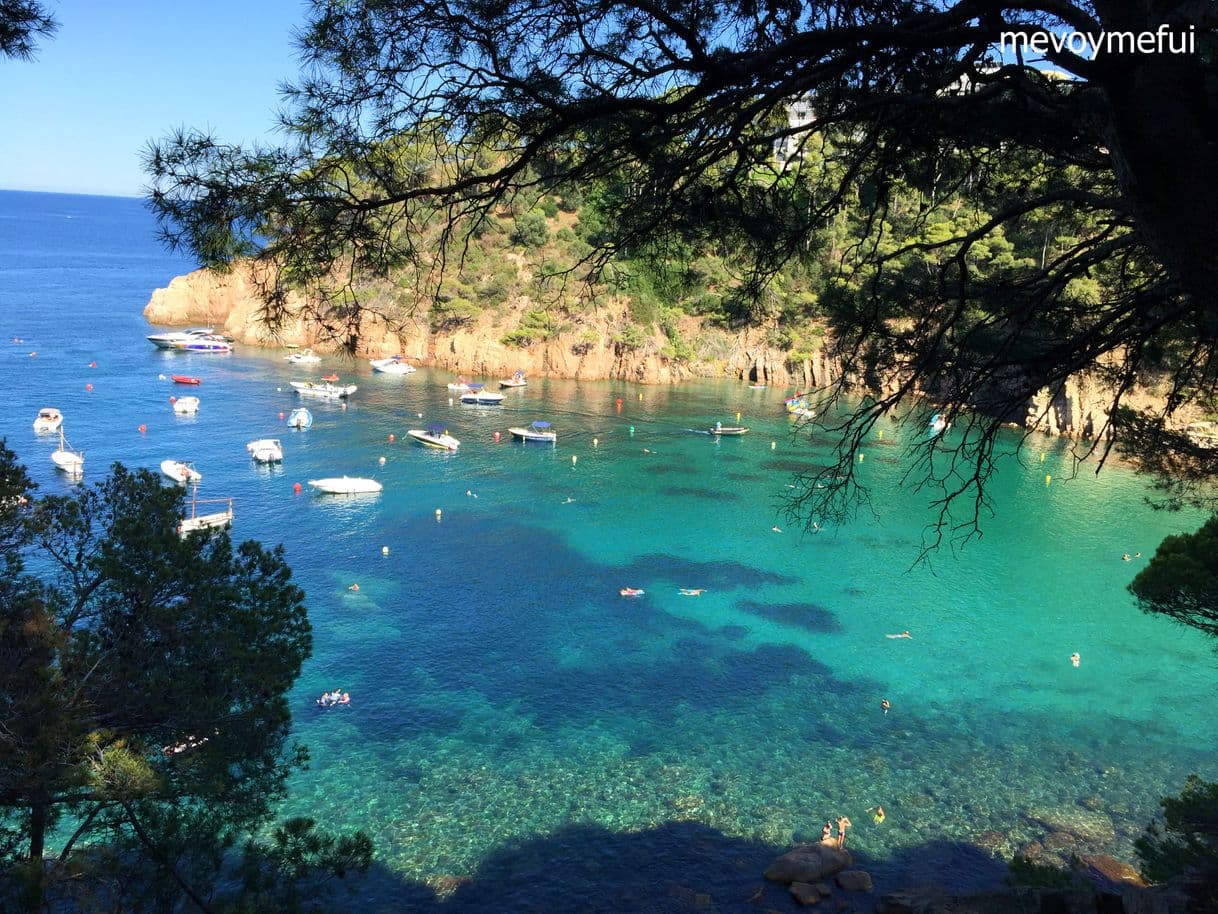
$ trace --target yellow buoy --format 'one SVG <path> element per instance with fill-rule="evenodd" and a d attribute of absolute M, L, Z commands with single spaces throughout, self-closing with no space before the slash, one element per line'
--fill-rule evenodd
<path fill-rule="evenodd" d="M 643 400 L 643 395 L 641 392 L 638 396 L 639 401 Z"/>
<path fill-rule="evenodd" d="M 1052 477 L 1050 474 L 1046 474 L 1045 479 L 1045 485 L 1048 486 L 1050 485 Z"/>
<path fill-rule="evenodd" d="M 383 556 L 389 556 L 390 551 L 388 546 L 383 546 L 381 551 Z"/>
<path fill-rule="evenodd" d="M 593 437 L 592 442 L 594 448 L 598 447 L 598 439 Z"/>
<path fill-rule="evenodd" d="M 577 455 L 572 455 L 572 461 L 573 467 L 577 462 L 578 458 Z"/>
<path fill-rule="evenodd" d="M 884 436 L 884 432 L 881 428 L 878 433 L 878 437 L 882 440 Z"/>
<path fill-rule="evenodd" d="M 776 447 L 776 443 L 775 441 L 771 441 L 771 450 L 774 450 Z"/>
<path fill-rule="evenodd" d="M 741 417 L 741 413 L 739 412 L 737 412 L 736 416 L 736 420 L 739 421 L 740 421 Z"/>
<path fill-rule="evenodd" d="M 864 460 L 864 453 L 859 453 L 858 458 L 859 462 L 863 462 Z"/>
<path fill-rule="evenodd" d="M 435 511 L 435 516 L 437 520 L 440 520 L 442 516 L 442 510 L 438 508 Z"/>
<path fill-rule="evenodd" d="M 1045 459 L 1045 457 L 1044 453 L 1040 453 L 1040 462 L 1043 463 Z"/>

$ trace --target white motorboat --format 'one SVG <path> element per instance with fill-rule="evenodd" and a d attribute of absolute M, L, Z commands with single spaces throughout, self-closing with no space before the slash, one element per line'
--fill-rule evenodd
<path fill-rule="evenodd" d="M 253 460 L 260 463 L 272 463 L 283 462 L 283 450 L 279 439 L 259 439 L 246 444 L 247 450 Z"/>
<path fill-rule="evenodd" d="M 553 430 L 550 423 L 545 421 L 536 421 L 527 427 L 515 427 L 509 428 L 509 432 L 515 437 L 527 442 L 556 443 L 556 434 Z"/>
<path fill-rule="evenodd" d="M 410 365 L 399 355 L 384 359 L 370 360 L 370 364 L 374 371 L 389 374 L 402 375 L 414 372 L 416 369 Z"/>
<path fill-rule="evenodd" d="M 300 394 L 304 396 L 311 396 L 330 399 L 336 399 L 348 397 L 357 390 L 357 385 L 337 385 L 327 381 L 322 383 L 310 382 L 290 382 L 291 386 Z"/>
<path fill-rule="evenodd" d="M 709 434 L 716 436 L 740 436 L 745 434 L 749 431 L 749 427 L 737 426 L 725 426 L 718 422 L 715 426 L 708 429 Z"/>
<path fill-rule="evenodd" d="M 201 474 L 188 463 L 167 459 L 160 463 L 162 473 L 167 477 L 181 484 L 196 483 L 202 479 Z"/>
<path fill-rule="evenodd" d="M 455 452 L 459 447 L 460 441 L 449 434 L 443 426 L 433 425 L 426 430 L 408 430 L 407 434 L 420 443 L 426 446 Z"/>
<path fill-rule="evenodd" d="M 447 385 L 448 391 L 460 392 L 464 393 L 470 391 L 472 388 L 471 384 L 463 378 L 459 377 L 457 381 Z"/>
<path fill-rule="evenodd" d="M 234 518 L 233 498 L 203 499 L 197 499 L 197 480 L 191 500 L 191 515 L 187 518 L 182 518 L 178 528 L 179 535 L 184 538 L 190 533 L 196 531 L 223 528 L 231 525 Z M 200 514 L 197 509 L 199 505 L 215 505 L 225 504 L 225 510 Z"/>
<path fill-rule="evenodd" d="M 311 349 L 304 349 L 286 356 L 284 360 L 294 364 L 315 364 L 321 362 L 321 357 L 316 355 Z"/>
<path fill-rule="evenodd" d="M 288 418 L 287 423 L 290 428 L 304 430 L 310 428 L 313 423 L 313 418 L 308 409 L 301 407 L 291 411 Z"/>
<path fill-rule="evenodd" d="M 83 474 L 84 452 L 73 450 L 65 439 L 61 423 L 59 430 L 60 445 L 58 450 L 52 452 L 51 457 L 57 468 L 73 477 L 78 477 Z"/>
<path fill-rule="evenodd" d="M 502 403 L 505 396 L 501 393 L 485 390 L 482 385 L 470 385 L 470 390 L 461 396 L 460 400 L 463 404 L 486 405 L 498 405 Z"/>
<path fill-rule="evenodd" d="M 511 378 L 500 380 L 499 384 L 500 388 L 517 388 L 526 386 L 527 382 L 522 371 L 518 369 Z"/>
<path fill-rule="evenodd" d="M 176 348 L 191 352 L 212 353 L 227 353 L 232 351 L 232 344 L 223 337 L 216 335 L 197 336 Z"/>
<path fill-rule="evenodd" d="M 176 415 L 193 415 L 197 413 L 200 405 L 200 401 L 198 397 L 192 396 L 184 396 L 173 401 L 173 409 Z"/>
<path fill-rule="evenodd" d="M 33 421 L 33 428 L 36 433 L 47 433 L 57 431 L 63 423 L 63 417 L 59 410 L 55 408 L 44 408 L 39 411 L 38 417 Z"/>
<path fill-rule="evenodd" d="M 203 338 L 216 336 L 212 328 L 192 328 L 183 330 L 151 335 L 146 338 L 160 349 L 185 349 L 187 344 Z"/>
<path fill-rule="evenodd" d="M 380 492 L 383 488 L 382 484 L 374 480 L 365 478 L 342 476 L 344 477 L 328 478 L 307 481 L 309 485 L 324 493 L 335 494 L 359 494 Z"/>

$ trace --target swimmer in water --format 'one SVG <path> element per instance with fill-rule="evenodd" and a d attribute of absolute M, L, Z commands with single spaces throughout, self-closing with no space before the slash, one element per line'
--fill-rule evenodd
<path fill-rule="evenodd" d="M 773 526 L 772 528 L 772 532 L 775 532 L 780 533 L 783 531 L 777 526 Z"/>
<path fill-rule="evenodd" d="M 1123 561 L 1127 561 L 1125 562 L 1131 561 L 1131 557 L 1130 554 L 1126 553 L 1122 556 Z"/>
<path fill-rule="evenodd" d="M 886 817 L 885 813 L 882 806 L 878 806 L 874 808 L 873 821 L 877 824 L 883 823 Z"/>
<path fill-rule="evenodd" d="M 569 504 L 574 502 L 576 500 L 571 497 L 567 497 L 565 501 L 564 500 L 564 504 Z"/>
<path fill-rule="evenodd" d="M 679 591 L 680 595 L 689 596 L 699 596 L 704 592 L 705 588 L 680 588 Z"/>
<path fill-rule="evenodd" d="M 1080 666 L 1081 658 L 1079 652 L 1074 652 L 1071 656 L 1071 660 L 1073 667 L 1077 668 Z"/>
<path fill-rule="evenodd" d="M 887 714 L 891 707 L 890 701 L 886 698 L 881 700 L 881 705 L 884 714 Z"/>
<path fill-rule="evenodd" d="M 358 583 L 354 583 L 348 587 L 349 591 L 356 592 L 360 590 Z"/>
<path fill-rule="evenodd" d="M 911 633 L 907 630 L 903 632 L 898 634 L 887 634 L 886 637 L 890 639 L 908 639 L 912 638 Z"/>

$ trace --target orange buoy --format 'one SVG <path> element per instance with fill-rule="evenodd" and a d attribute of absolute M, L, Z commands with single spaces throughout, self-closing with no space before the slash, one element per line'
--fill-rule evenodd
<path fill-rule="evenodd" d="M 142 424 L 138 427 L 138 431 L 142 434 L 146 433 L 146 424 Z"/>
<path fill-rule="evenodd" d="M 388 440 L 390 443 L 394 443 L 396 439 L 395 438 L 395 434 L 391 433 L 388 436 Z"/>
<path fill-rule="evenodd" d="M 493 440 L 497 443 L 500 442 L 501 438 L 500 432 L 496 431 L 493 436 Z"/>
<path fill-rule="evenodd" d="M 94 361 L 90 362 L 88 367 L 92 369 L 96 369 L 96 363 L 97 362 Z"/>
<path fill-rule="evenodd" d="M 175 404 L 177 399 L 176 396 L 170 396 L 168 401 L 172 404 L 170 405 Z"/>
<path fill-rule="evenodd" d="M 90 391 L 90 393 L 93 389 L 93 385 L 91 384 L 86 384 L 86 391 Z"/>
<path fill-rule="evenodd" d="M 282 411 L 278 413 L 278 418 L 281 420 L 285 418 L 285 414 Z"/>
<path fill-rule="evenodd" d="M 294 494 L 300 494 L 302 491 L 302 485 L 298 482 L 293 484 L 293 490 Z"/>

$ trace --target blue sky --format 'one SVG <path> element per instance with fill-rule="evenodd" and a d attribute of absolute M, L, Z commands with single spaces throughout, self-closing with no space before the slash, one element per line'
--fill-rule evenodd
<path fill-rule="evenodd" d="M 136 196 L 147 182 L 139 166 L 139 154 L 147 142 L 183 125 L 208 129 L 227 142 L 272 139 L 279 83 L 296 77 L 299 68 L 290 33 L 305 20 L 306 0 L 214 0 L 174 3 L 132 0 L 46 0 L 61 27 L 53 39 L 44 41 L 33 62 L 0 59 L 0 188 Z"/>

